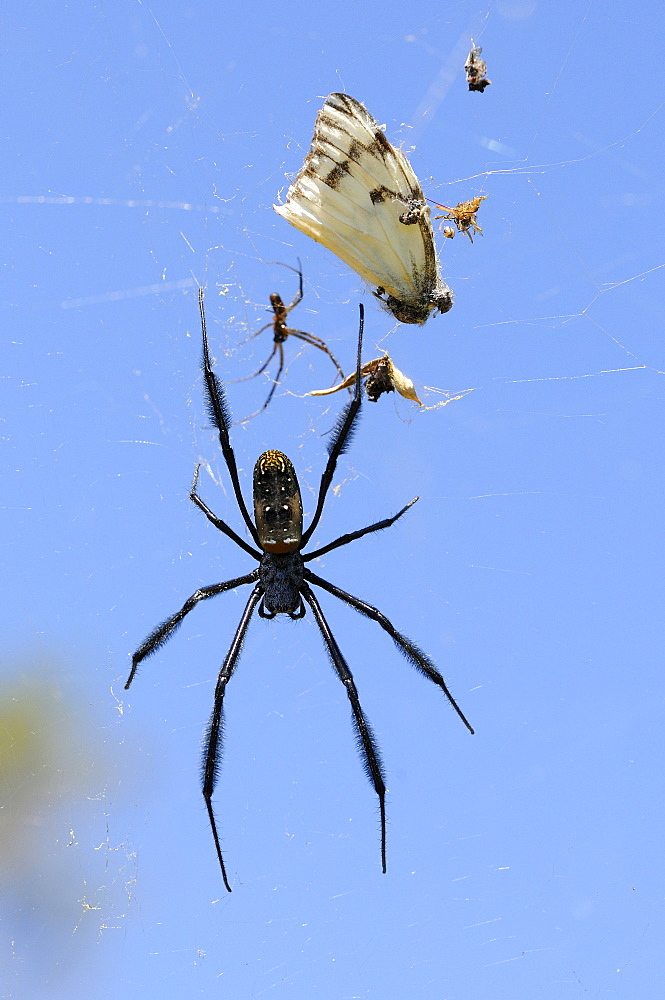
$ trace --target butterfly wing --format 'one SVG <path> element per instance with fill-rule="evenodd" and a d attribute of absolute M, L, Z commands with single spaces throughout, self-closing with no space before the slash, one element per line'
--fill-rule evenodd
<path fill-rule="evenodd" d="M 334 93 L 327 98 L 317 118 L 311 148 L 294 182 L 289 189 L 286 202 L 274 209 L 299 230 L 330 249 L 370 284 L 396 318 L 403 322 L 423 324 L 434 310 L 445 312 L 452 306 L 452 292 L 440 279 L 429 209 L 421 187 L 405 155 L 394 148 L 364 106 L 346 94 Z"/>

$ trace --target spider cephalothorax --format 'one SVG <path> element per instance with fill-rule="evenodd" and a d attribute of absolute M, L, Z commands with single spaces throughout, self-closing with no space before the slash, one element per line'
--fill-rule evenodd
<path fill-rule="evenodd" d="M 363 315 L 361 311 L 354 395 L 341 414 L 328 446 L 328 459 L 320 483 L 315 511 L 309 526 L 303 531 L 302 501 L 296 474 L 290 459 L 280 451 L 266 451 L 258 458 L 254 471 L 254 501 L 255 521 L 251 521 L 240 487 L 235 456 L 229 440 L 230 418 L 222 385 L 211 368 L 201 288 L 199 294 L 203 348 L 203 369 L 209 413 L 219 433 L 221 447 L 243 521 L 257 548 L 253 547 L 207 507 L 197 494 L 198 466 L 189 497 L 213 524 L 260 564 L 244 576 L 198 589 L 174 615 L 154 629 L 134 655 L 125 689 L 131 685 L 139 663 L 163 645 L 197 603 L 247 583 L 254 585 L 221 668 L 215 690 L 213 711 L 205 738 L 203 754 L 203 792 L 225 887 L 231 891 L 224 862 L 212 802 L 221 757 L 223 702 L 227 684 L 233 674 L 253 612 L 267 619 L 283 613 L 294 619 L 303 618 L 309 605 L 320 631 L 335 672 L 345 686 L 366 771 L 378 797 L 380 810 L 382 870 L 386 871 L 385 777 L 375 737 L 362 710 L 352 673 L 328 625 L 311 585 L 321 588 L 380 625 L 414 667 L 440 687 L 468 729 L 474 732 L 430 658 L 395 628 L 382 612 L 308 570 L 306 563 L 334 549 L 393 524 L 417 501 L 417 496 L 395 515 L 341 536 L 326 545 L 305 554 L 304 550 L 319 522 L 337 463 L 348 442 L 361 405 L 361 362 Z"/>

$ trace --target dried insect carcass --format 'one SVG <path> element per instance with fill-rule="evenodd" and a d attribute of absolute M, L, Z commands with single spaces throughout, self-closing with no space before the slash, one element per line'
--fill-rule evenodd
<path fill-rule="evenodd" d="M 396 391 L 404 397 L 422 405 L 416 393 L 413 381 L 396 367 L 386 351 L 383 357 L 375 359 L 362 365 L 360 371 L 361 377 L 366 379 L 365 386 L 366 395 L 370 401 L 376 402 L 383 393 Z M 328 389 L 310 391 L 307 395 L 320 396 L 328 395 L 351 386 L 356 378 L 355 373 L 338 385 Z"/>
<path fill-rule="evenodd" d="M 469 91 L 476 91 L 482 93 L 487 86 L 491 85 L 491 81 L 485 77 L 487 71 L 485 62 L 480 58 L 482 51 L 481 46 L 474 46 L 471 48 L 464 66 Z"/>

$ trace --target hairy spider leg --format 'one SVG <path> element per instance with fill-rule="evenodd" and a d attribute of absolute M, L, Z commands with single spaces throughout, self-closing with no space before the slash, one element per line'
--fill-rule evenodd
<path fill-rule="evenodd" d="M 312 589 L 305 584 L 302 589 L 303 596 L 312 609 L 334 669 L 345 687 L 352 709 L 352 714 L 358 745 L 368 778 L 371 782 L 379 799 L 381 834 L 381 856 L 382 872 L 386 873 L 386 819 L 385 802 L 386 786 L 382 762 L 376 740 L 370 725 L 363 712 L 352 673 L 330 629 Z"/>
<path fill-rule="evenodd" d="M 341 600 L 382 627 L 394 641 L 396 646 L 416 669 L 441 688 L 449 702 L 471 734 L 474 734 L 474 730 L 457 704 L 444 679 L 428 656 L 406 637 L 396 630 L 390 621 L 379 610 L 306 569 L 305 574 L 306 580 L 320 587 Z"/>
<path fill-rule="evenodd" d="M 229 526 L 212 512 L 198 495 L 197 491 L 200 463 L 196 464 L 195 469 L 194 478 L 190 492 L 190 499 L 205 515 L 212 524 L 230 538 L 250 555 L 257 560 L 261 560 L 261 553 L 254 549 Z"/>
<path fill-rule="evenodd" d="M 252 591 L 236 631 L 233 641 L 220 670 L 215 690 L 213 710 L 204 740 L 204 746 L 202 762 L 202 775 L 203 781 L 202 790 L 224 883 L 227 890 L 232 891 L 228 880 L 212 802 L 212 798 L 219 773 L 224 718 L 223 713 L 223 702 L 227 683 L 233 674 L 252 615 L 262 596 L 263 590 L 261 584 L 257 584 Z"/>
<path fill-rule="evenodd" d="M 346 451 L 353 437 L 354 426 L 362 401 L 361 389 L 362 345 L 364 326 L 364 306 L 360 304 L 360 322 L 356 366 L 356 374 L 353 396 L 339 416 L 327 446 L 328 458 L 321 481 L 314 515 L 310 524 L 303 535 L 301 549 L 307 545 L 318 525 L 323 509 L 326 497 L 332 481 L 339 457 Z"/>
<path fill-rule="evenodd" d="M 237 503 L 244 521 L 255 543 L 259 546 L 259 540 L 256 528 L 249 516 L 240 487 L 234 451 L 230 443 L 229 433 L 230 419 L 227 400 L 221 383 L 212 369 L 210 361 L 204 306 L 204 288 L 199 288 L 199 306 L 201 322 L 203 350 L 202 363 L 209 414 L 219 433 L 219 440 L 232 483 Z"/>
<path fill-rule="evenodd" d="M 170 638 L 193 608 L 200 602 L 242 585 L 254 582 L 258 579 L 258 569 L 248 574 L 225 582 L 200 588 L 190 596 L 180 610 L 153 630 L 132 657 L 132 664 L 129 676 L 125 686 L 125 690 L 129 689 L 141 661 L 155 653 Z"/>
<path fill-rule="evenodd" d="M 397 513 L 390 517 L 358 530 L 343 535 L 314 551 L 303 556 L 303 562 L 307 562 L 329 552 L 334 549 L 347 544 L 352 541 L 360 538 L 367 534 L 382 530 L 392 525 L 414 504 L 420 499 L 416 496 Z"/>

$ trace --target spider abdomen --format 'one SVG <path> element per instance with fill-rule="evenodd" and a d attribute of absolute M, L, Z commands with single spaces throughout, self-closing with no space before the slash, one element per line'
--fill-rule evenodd
<path fill-rule="evenodd" d="M 260 543 L 265 552 L 280 554 L 290 553 L 299 548 L 302 540 L 302 524 L 303 520 L 301 496 L 297 477 L 293 466 L 288 457 L 279 451 L 270 450 L 263 453 L 257 461 L 254 469 L 253 486 L 255 521 Z"/>
<path fill-rule="evenodd" d="M 304 574 L 304 563 L 299 551 L 278 555 L 268 552 L 263 555 L 259 567 L 259 579 L 265 591 L 259 613 L 263 617 L 272 617 L 277 614 L 288 614 L 292 617 L 303 617 L 305 612 L 300 590 Z"/>

